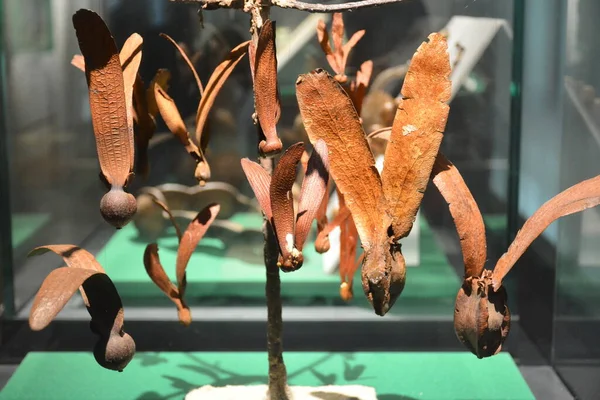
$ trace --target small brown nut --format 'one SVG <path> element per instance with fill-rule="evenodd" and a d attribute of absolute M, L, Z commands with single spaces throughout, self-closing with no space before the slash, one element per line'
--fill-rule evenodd
<path fill-rule="evenodd" d="M 122 188 L 112 187 L 110 191 L 103 196 L 100 203 L 100 211 L 103 218 L 110 224 L 118 229 L 119 229 L 128 224 L 137 211 L 137 205 L 135 197 L 131 193 L 124 192 Z"/>
<path fill-rule="evenodd" d="M 457 337 L 469 350 L 479 358 L 489 357 L 500 352 L 504 341 L 508 335 L 510 327 L 510 312 L 506 304 L 507 296 L 503 286 L 497 291 L 493 291 L 492 284 L 491 271 L 485 270 L 481 277 L 469 277 L 465 279 L 456 299 L 454 318 L 454 326 Z"/>

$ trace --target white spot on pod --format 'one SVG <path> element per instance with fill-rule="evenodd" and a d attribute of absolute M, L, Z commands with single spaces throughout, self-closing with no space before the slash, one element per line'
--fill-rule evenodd
<path fill-rule="evenodd" d="M 417 127 L 413 126 L 415 125 L 406 125 L 402 128 L 403 134 L 403 136 L 405 136 L 417 130 Z"/>

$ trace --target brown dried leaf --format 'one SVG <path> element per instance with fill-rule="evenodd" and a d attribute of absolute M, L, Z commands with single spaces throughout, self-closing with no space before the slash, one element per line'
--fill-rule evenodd
<path fill-rule="evenodd" d="M 350 92 L 353 103 L 358 114 L 361 115 L 362 108 L 362 104 L 366 94 L 370 79 L 373 69 L 373 62 L 370 60 L 363 62 L 358 72 L 355 80 L 351 82 L 350 88 Z"/>
<path fill-rule="evenodd" d="M 373 156 L 369 149 L 367 141 L 358 116 L 349 97 L 343 88 L 325 71 L 319 69 L 311 73 L 300 76 L 296 82 L 297 96 L 300 110 L 307 133 L 313 143 L 320 139 L 324 140 L 329 150 L 330 172 L 341 192 L 345 197 L 356 224 L 364 247 L 368 248 L 385 227 L 385 205 L 380 178 L 376 168 Z M 362 179 L 355 179 L 358 175 Z"/>
<path fill-rule="evenodd" d="M 192 62 L 187 55 L 184 50 L 180 47 L 178 43 L 173 40 L 169 35 L 160 32 L 160 36 L 168 40 L 178 51 L 190 69 L 195 79 L 198 88 L 201 96 L 203 95 L 204 89 L 202 83 L 194 66 Z"/>
<path fill-rule="evenodd" d="M 249 41 L 242 43 L 231 50 L 225 59 L 217 67 L 213 72 L 207 84 L 198 108 L 196 118 L 196 129 L 195 134 L 196 138 L 196 142 L 200 149 L 205 152 L 208 142 L 208 138 L 202 136 L 209 113 L 220 90 L 236 66 L 246 53 L 248 49 Z"/>
<path fill-rule="evenodd" d="M 281 110 L 277 78 L 277 64 L 275 40 L 275 22 L 268 20 L 264 22 L 260 31 L 256 51 L 256 58 L 254 82 L 255 92 L 255 102 L 256 114 L 261 128 L 266 140 L 262 140 L 259 144 L 259 149 L 262 154 L 270 156 L 278 153 L 282 150 L 282 145 L 281 141 L 277 135 L 276 126 L 279 120 Z"/>
<path fill-rule="evenodd" d="M 158 110 L 165 123 L 169 129 L 179 140 L 182 145 L 187 146 L 189 142 L 189 135 L 187 129 L 183 120 L 174 101 L 159 85 L 154 85 L 154 96 Z"/>
<path fill-rule="evenodd" d="M 338 12 L 333 14 L 332 18 L 332 22 L 331 33 L 333 44 L 333 53 L 335 61 L 335 66 L 334 71 L 339 75 L 344 75 L 345 65 L 343 62 L 343 39 L 345 30 L 344 25 L 342 14 Z"/>
<path fill-rule="evenodd" d="M 355 32 L 347 42 L 342 47 L 342 64 L 345 68 L 350 51 L 355 47 L 357 43 L 361 40 L 365 33 L 365 30 L 362 30 Z"/>
<path fill-rule="evenodd" d="M 451 85 L 449 78 L 451 72 L 446 40 L 442 34 L 434 33 L 429 36 L 429 40 L 421 45 L 413 57 L 402 90 L 403 99 L 398 107 L 391 133 L 391 138 L 387 146 L 383 170 L 381 176 L 385 197 L 390 207 L 390 213 L 393 219 L 393 231 L 395 239 L 400 239 L 408 235 L 411 230 L 418 209 L 429 180 L 432 168 L 440 146 L 449 110 L 448 104 L 443 103 L 449 100 Z"/>
<path fill-rule="evenodd" d="M 76 12 L 73 17 L 73 22 L 79 42 L 80 49 L 85 59 L 86 76 L 88 84 L 90 105 L 99 161 L 102 172 L 109 184 L 119 187 L 124 187 L 132 169 L 134 155 L 133 150 L 133 136 L 129 130 L 126 99 L 123 74 L 116 45 L 104 21 L 94 12 L 82 9 Z"/>
<path fill-rule="evenodd" d="M 327 209 L 329 202 L 329 195 L 331 188 L 333 179 L 329 179 L 327 183 L 327 187 L 320 206 L 315 217 L 317 221 L 317 237 L 315 241 L 315 250 L 321 254 L 326 252 L 330 249 L 329 234 L 330 233 L 322 234 L 321 233 L 325 228 L 328 224 Z"/>
<path fill-rule="evenodd" d="M 494 290 L 498 290 L 502 284 L 502 280 L 535 239 L 553 222 L 559 218 L 597 206 L 600 202 L 600 175 L 581 182 L 563 191 L 542 205 L 525 223 L 514 239 L 508 250 L 498 261 L 493 272 L 493 284 Z"/>
<path fill-rule="evenodd" d="M 486 244 L 485 227 L 482 215 L 470 191 L 457 168 L 449 161 L 445 157 L 442 153 L 438 153 L 432 172 L 433 182 L 448 204 L 460 241 L 465 271 L 465 277 L 479 277 L 483 270 L 486 258 Z"/>
<path fill-rule="evenodd" d="M 92 276 L 101 273 L 93 269 L 87 269 L 62 267 L 52 271 L 43 282 L 35 298 L 30 312 L 29 321 L 29 325 L 32 330 L 37 331 L 41 330 L 48 326 L 50 323 L 63 308 L 72 296 L 85 281 Z"/>
<path fill-rule="evenodd" d="M 270 194 L 271 176 L 257 163 L 252 161 L 247 158 L 241 160 L 242 168 L 263 212 L 268 220 L 271 221 L 272 215 Z"/>
<path fill-rule="evenodd" d="M 323 52 L 326 56 L 333 54 L 332 50 L 329 43 L 329 36 L 325 22 L 319 19 L 317 27 L 317 34 L 318 40 Z"/>
<path fill-rule="evenodd" d="M 353 278 L 356 271 L 360 265 L 356 261 L 356 255 L 358 240 L 358 233 L 351 215 L 349 214 L 340 224 L 340 255 L 339 270 L 341 282 L 341 293 L 343 300 L 348 301 L 352 299 L 353 295 L 352 290 Z M 344 203 L 343 196 L 340 196 L 340 206 L 345 209 L 347 209 Z"/>
<path fill-rule="evenodd" d="M 156 86 L 159 86 L 167 94 L 169 87 L 168 83 L 171 77 L 170 72 L 166 69 L 159 69 L 155 75 L 148 88 L 146 92 L 146 95 L 148 107 L 148 111 L 151 116 L 155 119 L 159 112 L 157 104 L 156 105 L 155 94 Z"/>
<path fill-rule="evenodd" d="M 72 268 L 87 269 L 92 269 L 98 272 L 105 273 L 105 271 L 92 254 L 85 250 L 77 246 L 70 244 L 65 244 L 63 245 L 47 245 L 34 248 L 28 255 L 28 257 L 42 255 L 50 251 L 62 257 L 67 266 Z"/>
<path fill-rule="evenodd" d="M 152 198 L 153 202 L 157 205 L 165 212 L 166 212 L 169 218 L 171 223 L 175 229 L 178 240 L 178 242 L 181 242 L 182 236 L 182 234 L 180 228 L 178 224 L 166 203 L 160 200 L 155 197 Z"/>
<path fill-rule="evenodd" d="M 297 261 L 297 257 L 294 245 L 294 228 L 295 218 L 293 197 L 291 192 L 296 176 L 296 167 L 304 151 L 304 144 L 300 142 L 289 147 L 281 157 L 273 173 L 270 186 L 270 193 L 272 216 L 272 223 L 279 243 L 280 253 L 283 259 L 282 269 L 287 270 L 295 270 L 301 266 L 301 261 Z"/>
<path fill-rule="evenodd" d="M 138 33 L 133 33 L 125 42 L 119 56 L 123 71 L 124 86 L 127 111 L 130 150 L 131 154 L 135 154 L 134 141 L 134 134 L 133 117 L 134 113 L 133 102 L 133 94 L 135 82 L 138 78 L 141 82 L 138 72 L 142 56 L 142 49 L 143 39 Z M 131 157 L 130 171 L 133 171 L 134 165 L 134 157 Z"/>
<path fill-rule="evenodd" d="M 196 247 L 205 234 L 212 223 L 215 219 L 219 212 L 220 208 L 219 204 L 210 204 L 197 214 L 197 216 L 189 224 L 181 239 L 178 250 L 176 262 L 176 273 L 179 291 L 181 298 L 185 297 L 184 296 L 186 285 L 186 269 L 190 259 Z"/>
<path fill-rule="evenodd" d="M 320 207 L 323 198 L 327 189 L 329 178 L 329 163 L 327 146 L 323 140 L 318 140 L 315 144 L 313 151 L 308 161 L 307 167 L 300 194 L 295 231 L 295 246 L 297 250 L 301 251 L 308 235 L 313 221 Z"/>
<path fill-rule="evenodd" d="M 248 48 L 249 63 L 252 81 L 254 86 L 255 71 L 256 61 L 256 45 L 254 41 L 250 41 Z"/>

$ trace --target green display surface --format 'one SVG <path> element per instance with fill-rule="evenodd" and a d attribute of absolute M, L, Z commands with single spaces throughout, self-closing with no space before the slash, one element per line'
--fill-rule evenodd
<path fill-rule="evenodd" d="M 43 213 L 17 213 L 12 215 L 11 223 L 12 231 L 12 244 L 13 248 L 17 248 L 32 236 L 49 221 L 51 215 Z"/>
<path fill-rule="evenodd" d="M 265 271 L 262 262 L 262 245 L 260 241 L 253 246 L 246 244 L 232 245 L 228 250 L 218 238 L 204 238 L 191 259 L 187 271 L 187 297 L 245 297 L 264 298 Z M 136 227 L 130 224 L 113 236 L 97 257 L 106 270 L 123 298 L 139 298 L 158 297 L 162 295 L 146 274 L 143 264 L 143 254 L 147 243 L 139 240 Z M 409 267 L 407 271 L 407 284 L 402 295 L 402 299 L 419 298 L 454 298 L 460 285 L 459 278 L 436 243 L 432 232 L 425 220 L 421 218 L 420 256 L 421 264 L 417 267 Z M 303 267 L 298 271 L 281 275 L 282 283 L 282 296 L 287 297 L 310 297 L 339 298 L 339 275 L 325 275 L 321 265 L 321 255 L 314 250 L 314 243 L 310 241 L 305 245 L 303 253 L 305 260 Z M 177 239 L 174 233 L 158 240 L 160 261 L 170 278 L 175 281 L 175 267 Z M 239 213 L 231 219 L 247 227 L 260 227 L 262 222 L 261 215 L 254 213 Z M 360 279 L 354 279 L 354 293 L 362 293 Z"/>
<path fill-rule="evenodd" d="M 27 355 L 0 395 L 1 400 L 18 400 L 36 399 L 53 400 L 112 399 L 182 399 L 191 389 L 208 384 L 215 386 L 263 384 L 267 382 L 267 353 L 252 352 L 240 353 L 140 353 L 121 374 L 98 367 L 90 353 L 33 353 Z M 481 399 L 528 400 L 535 399 L 510 355 L 506 353 L 480 360 L 471 354 L 446 352 L 350 353 L 289 352 L 284 355 L 291 385 L 304 385 L 309 386 L 357 384 L 375 387 L 379 400 L 422 399 Z"/>

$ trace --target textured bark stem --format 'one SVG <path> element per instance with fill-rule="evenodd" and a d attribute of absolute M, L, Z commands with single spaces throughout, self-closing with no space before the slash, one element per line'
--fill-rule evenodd
<path fill-rule="evenodd" d="M 373 7 L 393 3 L 398 3 L 405 0 L 363 0 L 337 4 L 330 4 L 310 3 L 293 0 L 272 0 L 270 4 L 283 8 L 294 9 L 308 12 L 321 13 L 327 13 L 349 11 L 365 8 Z M 210 10 L 221 8 L 236 9 L 244 8 L 244 0 L 169 0 L 173 2 L 190 3 L 199 4 L 203 9 Z"/>

